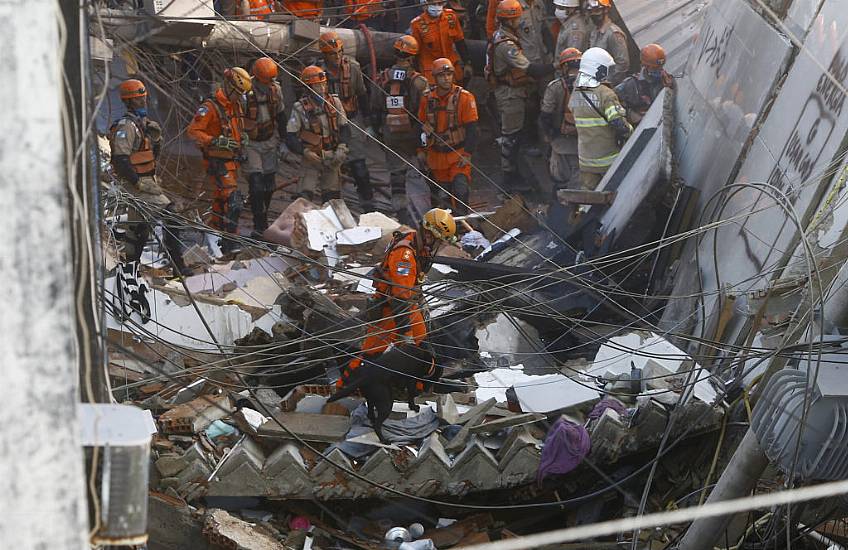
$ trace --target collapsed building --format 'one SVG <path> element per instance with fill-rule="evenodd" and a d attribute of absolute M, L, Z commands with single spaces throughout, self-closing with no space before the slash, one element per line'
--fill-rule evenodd
<path fill-rule="evenodd" d="M 398 398 L 384 427 L 388 442 L 377 439 L 358 396 L 328 403 L 341 364 L 353 356 L 362 337 L 366 296 L 374 289 L 369 275 L 396 229 L 422 215 L 427 183 L 409 188 L 408 221 L 360 210 L 348 181 L 344 200 L 320 205 L 278 200 L 271 233 L 235 258 L 224 259 L 192 209 L 183 209 L 183 260 L 195 272 L 178 280 L 168 276 L 166 254 L 152 239 L 138 268 L 128 269 L 118 261 L 117 242 L 105 237 L 103 303 L 108 341 L 108 377 L 115 400 L 144 410 L 149 433 L 147 523 L 122 521 L 135 515 L 117 509 L 101 540 L 147 541 L 148 548 L 383 548 L 388 542 L 406 548 L 464 547 L 569 526 L 714 502 L 845 477 L 843 352 L 845 143 L 848 11 L 836 0 L 674 2 L 653 24 L 629 25 L 635 33 L 694 34 L 673 47 L 677 88 L 661 93 L 596 191 L 561 190 L 553 201 L 514 196 L 504 201 L 481 193 L 460 244 L 442 250 L 425 288 L 434 348 L 446 372 L 430 391 L 418 397 L 418 412 Z M 236 22 L 160 16 L 129 20 L 121 10 L 99 10 L 91 53 L 117 74 L 156 74 L 156 109 L 176 137 L 169 145 L 167 179 L 176 194 L 191 195 L 192 165 L 180 132 L 207 77 L 194 75 L 268 51 L 285 56 L 309 48 L 320 29 L 304 21 Z M 669 548 L 840 547 L 848 542 L 843 496 L 794 507 L 774 507 L 601 537 L 563 548 Z M 343 28 L 348 52 L 373 63 L 382 60 L 385 37 Z M 121 193 L 104 181 L 107 224 L 119 235 Z M 295 159 L 282 178 L 281 191 L 298 172 Z M 114 116 L 99 112 L 101 132 Z M 187 82 L 173 78 L 189 66 Z M 479 63 L 484 48 L 471 44 Z"/>

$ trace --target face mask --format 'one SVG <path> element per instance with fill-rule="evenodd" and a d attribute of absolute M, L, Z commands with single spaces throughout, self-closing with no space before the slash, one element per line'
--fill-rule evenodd
<path fill-rule="evenodd" d="M 146 107 L 141 107 L 143 108 L 137 108 L 133 110 L 133 113 L 138 116 L 143 118 L 148 116 L 148 111 Z"/>
<path fill-rule="evenodd" d="M 562 21 L 566 20 L 569 16 L 567 10 L 559 8 L 560 9 L 556 9 L 554 13 L 557 18 L 561 21 Z"/>
<path fill-rule="evenodd" d="M 596 26 L 601 26 L 599 25 L 603 24 L 605 18 L 605 14 L 601 13 L 599 14 L 594 14 L 590 15 L 591 18 L 593 22 Z"/>
<path fill-rule="evenodd" d="M 427 8 L 427 13 L 432 17 L 437 17 L 442 14 L 443 9 L 443 5 L 428 5 Z"/>
<path fill-rule="evenodd" d="M 657 81 L 661 79 L 662 77 L 663 71 L 661 70 L 647 70 L 645 71 L 646 77 L 650 80 Z"/>

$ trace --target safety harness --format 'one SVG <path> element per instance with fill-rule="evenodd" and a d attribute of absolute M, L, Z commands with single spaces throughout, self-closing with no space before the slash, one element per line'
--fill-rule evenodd
<path fill-rule="evenodd" d="M 267 94 L 262 94 L 261 99 L 255 90 L 247 96 L 247 115 L 245 121 L 245 126 L 249 139 L 257 141 L 265 141 L 269 139 L 273 136 L 276 125 L 276 115 L 281 99 L 278 95 L 278 90 L 275 85 L 270 85 Z M 259 112 L 261 106 L 267 106 L 268 119 L 262 122 L 258 122 Z"/>
<path fill-rule="evenodd" d="M 211 106 L 215 111 L 221 126 L 221 135 L 229 139 L 233 139 L 232 120 L 227 114 L 224 106 L 219 103 L 217 97 L 213 97 L 206 100 L 205 104 Z M 222 148 L 210 146 L 206 148 L 205 154 L 208 159 L 213 159 L 223 161 L 234 161 L 240 156 L 240 152 L 239 148 Z M 236 124 L 239 124 L 240 117 L 236 117 Z"/>
<path fill-rule="evenodd" d="M 563 89 L 564 94 L 563 103 L 563 114 L 561 124 L 560 133 L 565 136 L 576 135 L 577 131 L 573 114 L 568 106 L 571 92 L 565 78 L 560 78 L 560 83 Z"/>
<path fill-rule="evenodd" d="M 358 110 L 358 99 L 353 90 L 351 82 L 351 64 L 349 59 L 345 56 L 341 56 L 338 74 L 333 74 L 327 65 L 327 72 L 330 77 L 330 92 L 337 95 L 341 101 L 346 113 L 352 117 Z"/>
<path fill-rule="evenodd" d="M 502 74 L 497 74 L 494 69 L 495 51 L 499 45 L 509 41 L 521 54 L 522 50 L 520 45 L 520 41 L 515 37 L 502 29 L 497 29 L 487 47 L 486 61 L 486 65 L 484 69 L 484 75 L 490 85 L 494 86 L 499 84 L 514 87 L 526 86 L 534 81 L 524 69 L 510 68 Z"/>
<path fill-rule="evenodd" d="M 110 135 L 109 139 L 112 143 L 116 136 L 118 126 L 120 121 L 125 119 L 128 120 L 135 126 L 141 137 L 141 143 L 138 150 L 129 155 L 129 160 L 133 169 L 139 176 L 148 175 L 155 173 L 155 157 L 151 141 L 147 135 L 144 127 L 142 126 L 139 118 L 127 113 L 124 117 L 115 122 L 110 128 Z"/>
<path fill-rule="evenodd" d="M 411 103 L 411 92 L 414 80 L 421 77 L 420 73 L 405 67 L 394 66 L 384 70 L 381 75 L 381 87 L 386 95 L 386 106 L 387 112 L 385 120 L 385 126 L 390 133 L 407 133 L 412 131 L 412 122 L 410 116 L 410 110 L 414 107 Z"/>
<path fill-rule="evenodd" d="M 427 97 L 427 121 L 434 133 L 428 136 L 428 147 L 435 151 L 442 152 L 449 152 L 464 146 L 466 131 L 459 121 L 459 103 L 462 90 L 459 86 L 454 85 L 450 92 L 446 103 L 442 104 L 436 90 L 431 90 Z M 443 130 L 439 131 L 437 124 L 438 118 L 438 112 L 446 112 L 447 127 Z"/>
<path fill-rule="evenodd" d="M 324 151 L 334 150 L 339 142 L 338 114 L 329 104 L 335 96 L 331 95 L 323 100 L 323 105 L 319 107 L 310 97 L 305 96 L 300 100 L 307 120 L 307 125 L 302 127 L 299 135 L 305 147 L 320 155 Z M 326 115 L 329 128 L 329 135 L 324 135 L 320 118 L 322 114 Z"/>

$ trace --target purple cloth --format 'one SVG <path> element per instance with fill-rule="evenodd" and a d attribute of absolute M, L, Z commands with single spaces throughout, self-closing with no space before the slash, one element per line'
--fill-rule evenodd
<path fill-rule="evenodd" d="M 593 408 L 587 417 L 591 420 L 596 420 L 601 417 L 606 409 L 610 408 L 617 412 L 619 415 L 623 416 L 626 411 L 625 405 L 620 401 L 613 398 L 605 397 L 598 402 Z"/>
<path fill-rule="evenodd" d="M 537 482 L 541 483 L 547 475 L 568 473 L 576 468 L 590 451 L 591 445 L 590 437 L 584 426 L 559 418 L 547 433 L 542 451 L 540 464 L 537 474 Z"/>

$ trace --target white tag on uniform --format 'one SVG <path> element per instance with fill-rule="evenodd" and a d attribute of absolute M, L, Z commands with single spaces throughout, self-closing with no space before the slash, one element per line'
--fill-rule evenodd
<path fill-rule="evenodd" d="M 386 100 L 386 104 L 387 108 L 404 108 L 404 96 L 387 96 Z"/>
<path fill-rule="evenodd" d="M 406 79 L 407 72 L 403 69 L 395 69 L 393 70 L 392 71 L 392 75 L 391 80 L 396 80 L 401 81 Z"/>

